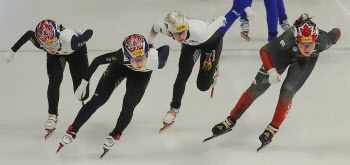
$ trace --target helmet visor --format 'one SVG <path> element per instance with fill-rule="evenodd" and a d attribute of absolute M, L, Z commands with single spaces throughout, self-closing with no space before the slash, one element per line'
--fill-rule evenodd
<path fill-rule="evenodd" d="M 42 45 L 44 49 L 46 49 L 55 48 L 59 43 L 59 41 L 54 42 L 53 44 L 46 46 L 48 45 Z"/>
<path fill-rule="evenodd" d="M 147 58 L 147 55 L 143 55 L 138 57 L 132 58 L 129 59 L 131 63 L 140 63 L 144 62 Z"/>
<path fill-rule="evenodd" d="M 185 33 L 188 32 L 188 29 L 184 29 L 183 31 L 177 32 L 175 32 L 171 33 L 175 36 L 180 36 Z"/>
<path fill-rule="evenodd" d="M 317 42 L 313 42 L 303 43 L 300 42 L 298 43 L 299 47 L 300 47 L 304 49 L 304 48 L 309 47 L 310 48 L 311 46 L 311 48 L 315 47 L 316 43 Z"/>

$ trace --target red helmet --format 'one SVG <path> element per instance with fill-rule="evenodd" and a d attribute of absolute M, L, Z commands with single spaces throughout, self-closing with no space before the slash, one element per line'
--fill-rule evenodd
<path fill-rule="evenodd" d="M 301 43 L 305 43 L 314 42 L 317 38 L 319 34 L 319 30 L 316 24 L 310 20 L 303 20 L 305 21 L 301 21 L 300 24 L 294 26 L 294 35 L 297 41 Z"/>
<path fill-rule="evenodd" d="M 55 47 L 59 44 L 60 29 L 57 24 L 54 21 L 47 19 L 42 21 L 37 25 L 35 32 L 35 36 L 40 44 L 41 45 L 46 49 L 50 49 L 51 47 Z"/>
<path fill-rule="evenodd" d="M 144 36 L 143 36 L 139 34 L 132 34 L 134 35 L 127 36 L 125 39 L 123 43 L 124 53 L 128 58 L 134 58 L 139 57 L 144 55 L 148 52 L 149 46 Z"/>

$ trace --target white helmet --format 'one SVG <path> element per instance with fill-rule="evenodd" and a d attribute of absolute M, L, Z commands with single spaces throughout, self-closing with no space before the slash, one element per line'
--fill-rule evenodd
<path fill-rule="evenodd" d="M 168 13 L 164 21 L 165 23 L 165 25 L 168 31 L 173 33 L 180 32 L 188 28 L 189 23 L 188 22 L 188 18 L 182 13 L 178 11 L 175 11 Z"/>

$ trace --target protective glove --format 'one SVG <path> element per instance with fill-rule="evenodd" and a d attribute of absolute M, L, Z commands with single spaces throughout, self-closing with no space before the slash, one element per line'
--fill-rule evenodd
<path fill-rule="evenodd" d="M 272 84 L 277 83 L 281 81 L 281 77 L 278 73 L 276 69 L 277 68 L 270 68 L 272 69 L 268 70 L 269 78 L 269 83 Z"/>
<path fill-rule="evenodd" d="M 1 57 L 4 63 L 11 63 L 13 61 L 15 53 L 11 48 L 10 50 L 3 55 Z"/>
<path fill-rule="evenodd" d="M 76 98 L 81 101 L 85 96 L 86 94 L 86 89 L 89 82 L 83 79 L 82 79 L 81 83 L 77 89 L 76 88 L 75 94 Z"/>
<path fill-rule="evenodd" d="M 250 20 L 254 19 L 257 15 L 254 11 L 252 11 L 251 7 L 247 7 L 243 10 L 245 11 L 247 15 L 247 19 Z"/>

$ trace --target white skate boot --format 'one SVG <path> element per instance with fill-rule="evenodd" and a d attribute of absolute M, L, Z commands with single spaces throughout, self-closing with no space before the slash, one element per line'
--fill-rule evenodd
<path fill-rule="evenodd" d="M 113 147 L 116 142 L 116 140 L 119 140 L 121 135 L 119 134 L 118 134 L 115 136 L 111 136 L 111 133 L 106 139 L 104 144 L 103 146 L 104 152 L 100 157 L 101 160 L 103 156 Z"/>
<path fill-rule="evenodd" d="M 250 41 L 249 32 L 250 28 L 249 27 L 249 21 L 248 21 L 245 19 L 240 19 L 241 25 L 241 35 L 245 40 Z"/>
<path fill-rule="evenodd" d="M 45 124 L 45 129 L 47 132 L 47 134 L 45 136 L 45 140 L 46 140 L 54 133 L 56 124 L 58 119 L 57 116 L 58 115 L 53 114 L 49 114 L 49 117 Z"/>
<path fill-rule="evenodd" d="M 45 124 L 45 128 L 47 131 L 52 130 L 55 128 L 56 124 L 58 119 L 57 120 L 57 115 L 53 114 L 49 114 L 49 117 Z"/>
<path fill-rule="evenodd" d="M 76 138 L 76 133 L 72 131 L 73 127 L 74 126 L 70 126 L 66 132 L 66 133 L 62 138 L 59 144 L 59 147 L 56 153 L 60 151 L 60 149 L 69 144 Z"/>
<path fill-rule="evenodd" d="M 163 120 L 164 125 L 165 124 L 169 124 L 173 122 L 179 112 L 179 109 L 171 108 L 170 107 L 170 112 L 169 110 Z"/>
<path fill-rule="evenodd" d="M 179 112 L 179 109 L 171 108 L 170 107 L 170 112 L 169 110 L 163 120 L 164 127 L 159 130 L 159 134 L 160 133 L 165 130 L 165 129 L 169 127 L 173 124 L 175 119 Z"/>

